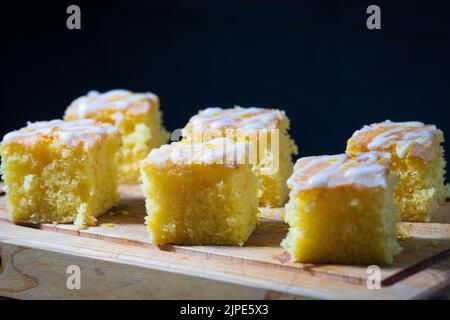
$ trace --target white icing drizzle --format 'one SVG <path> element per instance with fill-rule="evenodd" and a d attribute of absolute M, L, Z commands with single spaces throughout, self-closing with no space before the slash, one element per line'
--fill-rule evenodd
<path fill-rule="evenodd" d="M 385 122 L 369 125 L 371 126 L 365 126 L 360 130 L 355 132 L 352 137 L 357 137 L 361 134 L 371 131 L 380 131 L 383 127 L 388 129 L 375 136 L 371 140 L 367 145 L 368 150 L 375 150 L 389 147 L 393 144 L 396 144 L 396 153 L 399 158 L 404 158 L 411 146 L 415 144 L 424 145 L 430 144 L 433 140 L 438 130 L 434 125 L 425 125 L 424 123 L 415 121 L 405 122 L 393 122 L 387 119 Z"/>
<path fill-rule="evenodd" d="M 97 124 L 95 120 L 91 119 L 83 119 L 71 121 L 65 121 L 57 119 L 56 120 L 35 122 L 36 123 L 28 123 L 27 127 L 8 133 L 4 137 L 1 145 L 20 140 L 21 141 L 34 143 L 40 140 L 42 136 L 55 137 L 62 143 L 72 146 L 76 146 L 79 142 L 84 142 L 86 147 L 90 146 L 103 136 L 116 132 L 116 130 L 113 126 L 106 124 Z"/>
<path fill-rule="evenodd" d="M 252 107 L 248 108 L 235 107 L 226 109 L 218 108 L 209 108 L 201 111 L 190 119 L 189 124 L 193 126 L 205 126 L 206 128 L 219 129 L 227 127 L 233 127 L 243 129 L 272 129 L 276 128 L 279 121 L 285 118 L 284 112 L 276 110 Z"/>
<path fill-rule="evenodd" d="M 72 102 L 68 110 L 69 113 L 75 113 L 78 118 L 84 118 L 97 111 L 105 109 L 114 109 L 120 111 L 124 111 L 131 105 L 142 100 L 140 107 L 144 113 L 151 107 L 147 100 L 159 101 L 159 98 L 154 94 L 150 92 L 144 93 L 134 93 L 130 91 L 121 89 L 116 89 L 104 93 L 100 93 L 94 90 L 89 92 L 84 96 L 78 98 Z"/>
<path fill-rule="evenodd" d="M 337 157 L 333 158 L 334 162 L 329 166 L 318 173 L 309 177 L 307 183 L 312 187 L 314 187 L 323 186 L 327 184 L 330 177 L 335 171 L 337 169 L 343 164 L 346 159 L 346 155 L 342 155 Z M 311 167 L 313 167 L 317 165 L 322 162 L 322 159 L 315 159 L 311 161 L 312 163 Z M 300 168 L 299 170 L 301 174 L 305 172 L 303 168 Z M 332 159 L 327 159 L 330 160 Z"/>
<path fill-rule="evenodd" d="M 368 149 L 372 150 L 375 148 L 385 145 L 392 140 L 393 140 L 399 137 L 398 136 L 394 134 L 405 130 L 401 127 L 395 127 L 393 128 L 385 131 L 379 135 L 374 138 L 368 145 Z"/>
<path fill-rule="evenodd" d="M 203 142 L 174 142 L 169 145 L 164 145 L 159 148 L 152 150 L 146 160 L 149 163 L 160 165 L 166 164 L 169 162 L 179 165 L 184 164 L 215 164 L 223 164 L 229 166 L 235 166 L 245 163 L 248 152 L 248 148 L 246 144 L 233 142 L 231 139 L 223 138 L 222 137 Z"/>
<path fill-rule="evenodd" d="M 302 190 L 316 188 L 327 187 L 331 188 L 351 184 L 367 187 L 378 187 L 387 188 L 387 182 L 388 164 L 390 160 L 390 154 L 386 152 L 371 151 L 354 157 L 343 154 L 336 155 L 307 157 L 299 159 L 294 168 L 294 172 L 287 182 L 288 185 L 291 190 L 291 197 L 296 195 Z"/>

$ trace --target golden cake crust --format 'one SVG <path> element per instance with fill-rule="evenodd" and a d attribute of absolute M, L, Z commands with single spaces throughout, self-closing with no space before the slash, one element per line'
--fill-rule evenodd
<path fill-rule="evenodd" d="M 348 142 L 347 153 L 356 153 L 374 150 L 383 151 L 389 151 L 394 155 L 400 158 L 415 156 L 429 161 L 441 155 L 441 150 L 438 146 L 443 140 L 443 133 L 433 125 L 426 125 L 420 122 L 413 121 L 407 122 L 393 122 L 386 120 L 385 122 L 377 123 L 366 126 L 355 132 Z"/>
<path fill-rule="evenodd" d="M 74 147 L 80 146 L 89 147 L 112 134 L 117 135 L 117 131 L 113 126 L 106 124 L 99 124 L 91 119 L 84 119 L 72 121 L 65 121 L 57 119 L 58 120 L 44 121 L 30 123 L 25 127 L 19 130 L 11 132 L 5 135 L 2 142 L 2 146 L 9 145 L 31 145 L 42 142 L 47 143 L 56 142 Z"/>
<path fill-rule="evenodd" d="M 204 133 L 210 131 L 215 131 L 224 132 L 230 129 L 241 131 L 264 129 L 268 130 L 273 129 L 283 129 L 289 127 L 289 121 L 284 112 L 276 109 L 256 108 L 257 107 L 243 108 L 237 106 L 233 108 L 209 108 L 202 110 L 196 115 L 191 118 L 186 126 L 183 130 L 183 136 L 188 137 L 189 133 L 200 130 Z"/>
<path fill-rule="evenodd" d="M 366 187 L 381 187 L 386 188 L 389 173 L 390 153 L 373 151 L 353 156 L 344 154 L 325 156 L 314 156 L 301 158 L 296 162 L 292 176 L 287 181 L 288 186 L 291 190 L 290 196 L 293 197 L 300 191 L 306 189 L 338 187 L 348 185 L 354 185 Z"/>
<path fill-rule="evenodd" d="M 154 94 L 149 92 L 145 93 L 134 93 L 130 91 L 121 89 L 117 89 L 102 93 L 95 91 L 90 91 L 87 95 L 79 97 L 70 104 L 66 111 L 65 119 L 98 118 L 102 119 L 113 114 L 119 114 L 116 116 L 120 121 L 120 114 L 126 113 L 129 114 L 145 114 L 152 108 L 159 109 L 159 98 Z"/>
<path fill-rule="evenodd" d="M 246 157 L 248 152 L 248 148 L 246 144 L 232 141 L 226 138 L 218 138 L 202 142 L 190 142 L 188 141 L 174 142 L 168 145 L 164 145 L 159 148 L 152 150 L 149 155 L 143 162 L 159 166 L 176 165 L 203 164 L 223 164 L 229 167 L 235 167 L 246 163 Z"/>

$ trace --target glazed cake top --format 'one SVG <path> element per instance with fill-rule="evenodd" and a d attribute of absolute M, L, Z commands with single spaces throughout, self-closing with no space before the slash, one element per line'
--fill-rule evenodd
<path fill-rule="evenodd" d="M 426 159 L 430 159 L 434 156 L 434 152 L 430 152 L 430 147 L 438 145 L 442 142 L 443 136 L 442 132 L 433 125 L 426 125 L 421 122 L 394 122 L 387 120 L 383 122 L 365 126 L 360 130 L 356 131 L 348 141 L 348 150 L 351 154 L 352 149 L 367 151 L 373 150 L 386 151 L 389 149 L 401 159 L 410 154 Z"/>
<path fill-rule="evenodd" d="M 319 188 L 332 188 L 347 185 L 352 185 L 366 187 L 379 187 L 386 188 L 389 171 L 390 158 L 390 154 L 386 152 L 370 151 L 372 152 L 363 153 L 353 157 L 346 154 L 315 156 L 301 158 L 296 162 L 292 176 L 287 181 L 288 186 L 291 190 L 291 197 L 296 195 L 300 190 Z"/>
<path fill-rule="evenodd" d="M 125 111 L 139 114 L 148 112 L 149 108 L 156 105 L 159 105 L 159 98 L 154 94 L 149 92 L 145 93 L 134 93 L 127 90 L 119 89 L 115 89 L 104 93 L 100 93 L 96 91 L 90 91 L 87 95 L 79 97 L 70 104 L 66 111 L 66 116 L 74 117 L 79 119 L 91 116 L 99 112 L 108 111 Z"/>
<path fill-rule="evenodd" d="M 248 152 L 248 148 L 246 144 L 232 141 L 231 139 L 220 137 L 204 142 L 188 142 L 184 141 L 176 142 L 153 149 L 145 160 L 147 163 L 159 166 L 164 166 L 172 164 L 178 165 L 193 164 L 223 164 L 229 167 L 235 167 L 245 163 Z"/>
<path fill-rule="evenodd" d="M 92 119 L 83 119 L 71 121 L 65 121 L 57 119 L 59 120 L 43 121 L 30 123 L 25 127 L 19 130 L 13 131 L 5 135 L 2 142 L 2 146 L 8 144 L 33 144 L 37 142 L 49 140 L 55 140 L 72 147 L 77 146 L 82 143 L 85 147 L 89 147 L 93 145 L 104 137 L 111 134 L 118 134 L 114 126 L 107 124 L 98 124 Z"/>
<path fill-rule="evenodd" d="M 198 129 L 203 130 L 224 130 L 229 128 L 242 130 L 249 129 L 265 129 L 269 130 L 288 126 L 289 121 L 284 112 L 276 109 L 269 109 L 252 107 L 248 108 L 237 107 L 224 109 L 220 108 L 209 108 L 201 111 L 196 115 L 191 118 L 186 126 L 183 130 L 183 135 Z"/>

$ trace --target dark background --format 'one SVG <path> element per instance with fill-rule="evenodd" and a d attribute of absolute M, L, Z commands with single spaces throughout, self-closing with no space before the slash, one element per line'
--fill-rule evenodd
<path fill-rule="evenodd" d="M 0 134 L 19 128 L 28 121 L 43 120 L 61 117 L 66 106 L 74 99 L 92 89 L 103 91 L 115 88 L 155 92 L 160 96 L 166 126 L 170 130 L 182 127 L 198 109 L 213 106 L 271 106 L 286 110 L 292 124 L 291 132 L 299 146 L 301 156 L 340 153 L 344 151 L 347 138 L 362 125 L 389 119 L 396 121 L 418 120 L 436 125 L 450 137 L 450 5 L 445 1 L 191 1 L 74 1 L 46 1 L 1 3 L 1 97 Z M 371 4 L 380 5 L 382 13 L 382 30 L 371 31 L 366 28 L 366 7 Z M 66 7 L 77 3 L 81 8 L 82 30 L 72 32 L 66 28 Z"/>

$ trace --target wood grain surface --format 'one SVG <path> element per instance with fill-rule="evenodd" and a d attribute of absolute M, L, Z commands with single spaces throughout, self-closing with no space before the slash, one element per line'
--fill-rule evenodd
<path fill-rule="evenodd" d="M 156 246 L 150 244 L 144 222 L 145 212 L 144 199 L 138 186 L 121 186 L 121 204 L 101 217 L 97 226 L 78 231 L 71 225 L 15 225 L 7 221 L 6 196 L 0 196 L 0 296 L 28 299 L 39 298 L 55 299 L 60 298 L 113 299 L 117 298 L 146 299 L 324 299 L 408 299 L 418 297 L 423 298 L 450 283 L 450 202 L 446 203 L 435 216 L 432 223 L 402 223 L 400 227 L 407 236 L 400 243 L 404 249 L 392 266 L 381 266 L 382 289 L 369 290 L 366 284 L 369 274 L 366 266 L 333 265 L 329 264 L 318 265 L 291 263 L 289 257 L 279 245 L 287 231 L 287 225 L 282 221 L 283 209 L 273 209 L 261 208 L 262 221 L 244 247 L 216 246 L 180 246 L 176 245 Z M 68 290 L 66 286 L 69 265 L 78 265 L 81 270 L 81 289 Z"/>

